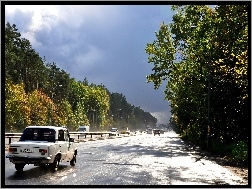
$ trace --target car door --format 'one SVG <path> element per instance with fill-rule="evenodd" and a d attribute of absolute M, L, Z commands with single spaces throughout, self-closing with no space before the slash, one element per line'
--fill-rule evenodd
<path fill-rule="evenodd" d="M 66 136 L 65 134 L 67 141 L 68 146 L 67 153 L 67 157 L 70 161 L 73 157 L 74 153 L 74 142 L 71 142 L 70 139 L 70 135 L 68 130 L 66 130 Z"/>
<path fill-rule="evenodd" d="M 66 132 L 62 129 L 60 129 L 58 133 L 58 142 L 60 151 L 62 156 L 61 159 L 62 161 L 66 161 L 68 148 L 68 142 L 66 142 L 65 133 Z"/>

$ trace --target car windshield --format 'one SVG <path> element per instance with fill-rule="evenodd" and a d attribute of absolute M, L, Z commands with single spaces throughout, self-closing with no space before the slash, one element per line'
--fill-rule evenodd
<path fill-rule="evenodd" d="M 116 128 L 112 128 L 111 131 L 112 132 L 116 132 L 118 130 Z"/>
<path fill-rule="evenodd" d="M 23 133 L 19 141 L 24 141 L 29 140 L 36 141 L 40 141 L 55 142 L 55 130 L 46 128 L 26 128 Z"/>

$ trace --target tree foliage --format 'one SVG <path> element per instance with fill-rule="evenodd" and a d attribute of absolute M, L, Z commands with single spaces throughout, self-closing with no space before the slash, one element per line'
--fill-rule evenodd
<path fill-rule="evenodd" d="M 57 114 L 55 114 L 56 110 L 56 106 L 55 105 L 50 98 L 49 98 L 44 94 L 41 91 L 35 90 L 31 93 L 29 93 L 28 97 L 28 101 L 31 112 L 30 114 L 31 124 L 34 125 L 47 125 L 51 123 L 54 123 L 55 120 L 57 120 Z M 50 123 L 48 122 L 50 119 Z"/>
<path fill-rule="evenodd" d="M 21 82 L 21 84 L 14 84 L 8 79 L 6 79 L 5 92 L 5 129 L 8 131 L 16 131 L 31 123 L 30 117 L 31 111 L 30 107 L 28 103 L 28 98 L 24 90 L 24 86 Z"/>
<path fill-rule="evenodd" d="M 172 120 L 175 130 L 192 141 L 206 148 L 207 142 L 207 136 L 211 143 L 210 148 L 215 149 L 217 143 L 223 146 L 241 141 L 248 143 L 249 135 L 249 96 L 248 85 L 249 81 L 248 70 L 248 5 L 223 5 L 217 6 L 213 9 L 208 6 L 200 5 L 189 5 L 185 6 L 172 6 L 172 10 L 177 12 L 173 16 L 173 22 L 169 24 L 162 23 L 153 43 L 148 43 L 145 50 L 148 55 L 148 62 L 153 65 L 153 73 L 147 76 L 147 81 L 154 83 L 155 90 L 161 85 L 163 81 L 167 81 L 166 85 L 165 96 L 167 100 L 171 103 Z"/>
<path fill-rule="evenodd" d="M 5 121 L 6 131 L 22 131 L 28 125 L 62 125 L 66 126 L 71 130 L 77 130 L 80 125 L 90 125 L 90 130 L 100 130 L 109 129 L 112 127 L 118 127 L 124 124 L 132 128 L 132 129 L 137 127 L 133 109 L 124 96 L 119 96 L 123 103 L 116 105 L 119 101 L 112 97 L 117 95 L 117 93 L 110 93 L 108 89 L 103 85 L 89 84 L 88 80 L 85 76 L 83 82 L 77 81 L 73 78 L 65 71 L 57 66 L 55 62 L 46 62 L 45 57 L 42 59 L 36 51 L 32 47 L 28 39 L 22 38 L 15 24 L 11 25 L 7 22 L 5 28 L 5 75 L 6 79 L 5 84 Z M 156 124 L 157 120 L 149 114 L 148 119 L 152 125 Z M 121 119 L 115 119 L 119 112 L 115 109 L 121 109 Z M 143 118 L 137 118 L 139 122 L 144 122 Z M 148 114 L 142 110 L 140 114 Z"/>

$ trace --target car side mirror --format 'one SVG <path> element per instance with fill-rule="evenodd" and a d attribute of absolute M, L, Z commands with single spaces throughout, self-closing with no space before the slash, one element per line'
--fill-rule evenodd
<path fill-rule="evenodd" d="M 70 138 L 70 142 L 74 142 L 74 138 Z"/>

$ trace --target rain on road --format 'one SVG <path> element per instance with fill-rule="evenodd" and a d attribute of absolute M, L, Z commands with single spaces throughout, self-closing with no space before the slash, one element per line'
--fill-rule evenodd
<path fill-rule="evenodd" d="M 225 168 L 201 157 L 197 151 L 188 151 L 183 142 L 175 132 L 166 132 L 158 137 L 150 134 L 138 134 L 134 136 L 127 136 L 113 137 L 113 139 L 107 138 L 102 140 L 97 138 L 95 141 L 82 142 L 78 143 L 78 149 L 77 162 L 75 167 L 71 167 L 69 163 L 61 163 L 57 172 L 53 173 L 48 169 L 42 169 L 29 164 L 25 166 L 24 171 L 21 175 L 17 174 L 13 165 L 6 157 L 5 164 L 5 185 L 248 185 L 247 181 L 235 175 Z"/>

